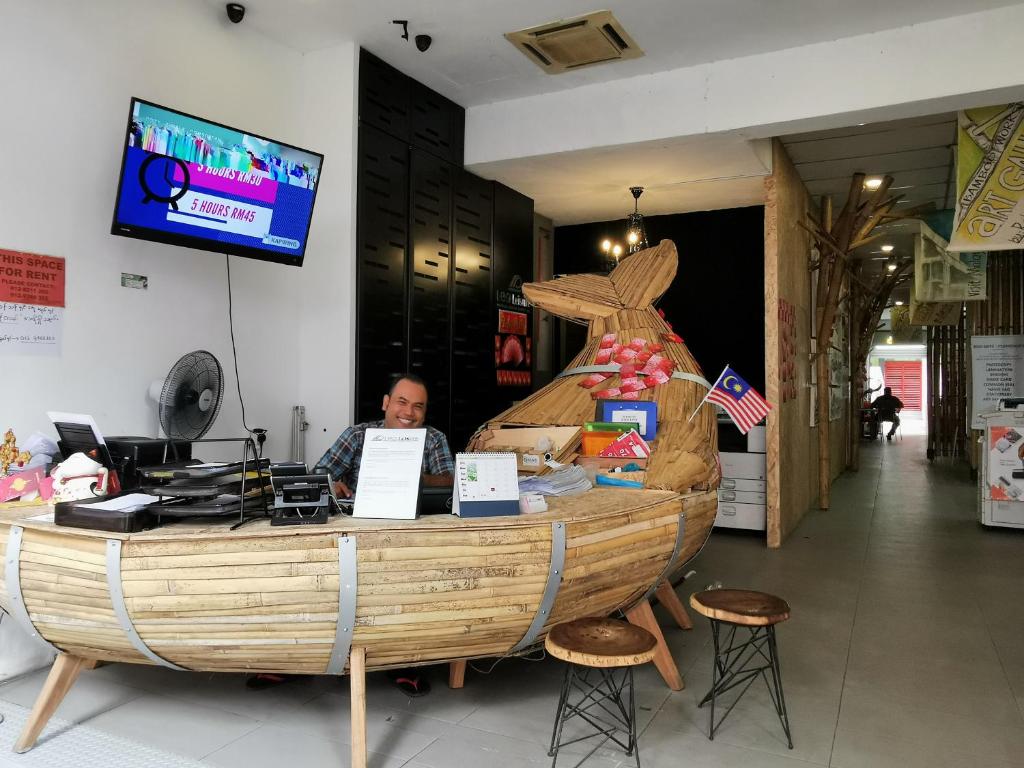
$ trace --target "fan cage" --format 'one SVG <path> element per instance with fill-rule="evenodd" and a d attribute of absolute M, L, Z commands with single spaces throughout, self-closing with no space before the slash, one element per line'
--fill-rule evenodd
<path fill-rule="evenodd" d="M 213 354 L 204 350 L 197 350 L 184 355 L 172 367 L 164 382 L 159 401 L 159 417 L 161 425 L 167 437 L 172 439 L 197 440 L 203 437 L 211 428 L 219 413 L 223 397 L 223 370 L 219 362 Z M 203 393 L 208 390 L 212 401 L 204 411 L 201 406 Z"/>

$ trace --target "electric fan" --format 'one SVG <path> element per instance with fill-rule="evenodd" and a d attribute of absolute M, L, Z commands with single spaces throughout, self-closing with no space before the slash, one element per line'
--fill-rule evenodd
<path fill-rule="evenodd" d="M 155 381 L 151 389 L 151 394 L 157 402 L 160 425 L 167 438 L 185 440 L 197 440 L 207 433 L 218 415 L 223 397 L 223 372 L 219 361 L 209 351 L 197 350 L 184 355 L 172 367 L 157 394 L 160 383 Z"/>

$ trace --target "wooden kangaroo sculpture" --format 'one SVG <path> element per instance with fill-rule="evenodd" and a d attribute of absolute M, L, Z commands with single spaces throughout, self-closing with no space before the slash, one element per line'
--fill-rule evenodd
<path fill-rule="evenodd" d="M 691 420 L 690 416 L 709 390 L 700 368 L 684 344 L 653 306 L 669 287 L 677 271 L 678 257 L 675 245 L 669 239 L 624 259 L 610 275 L 578 274 L 524 285 L 525 296 L 536 306 L 569 320 L 588 323 L 589 337 L 586 346 L 556 380 L 493 419 L 486 428 L 549 425 L 580 425 L 595 418 L 596 396 L 654 401 L 658 407 L 657 433 L 644 481 L 646 488 L 680 491 L 717 489 L 720 473 L 717 458 L 717 428 L 713 406 L 705 404 Z"/>

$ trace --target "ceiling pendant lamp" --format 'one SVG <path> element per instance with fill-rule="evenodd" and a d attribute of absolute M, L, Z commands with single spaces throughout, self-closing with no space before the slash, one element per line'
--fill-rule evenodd
<path fill-rule="evenodd" d="M 638 186 L 634 186 L 629 188 L 634 198 L 634 211 L 627 216 L 626 227 L 627 254 L 631 254 L 648 247 L 647 239 L 642 215 L 638 212 L 638 201 L 645 188 Z"/>

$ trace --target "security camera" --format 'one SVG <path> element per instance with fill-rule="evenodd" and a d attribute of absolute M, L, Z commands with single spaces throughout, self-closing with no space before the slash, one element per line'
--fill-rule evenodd
<path fill-rule="evenodd" d="M 416 48 L 421 52 L 426 52 L 430 47 L 432 43 L 432 36 L 424 34 L 419 34 L 414 37 Z"/>
<path fill-rule="evenodd" d="M 238 24 L 243 20 L 246 12 L 246 8 L 242 3 L 226 3 L 226 13 L 229 20 L 233 23 Z"/>

